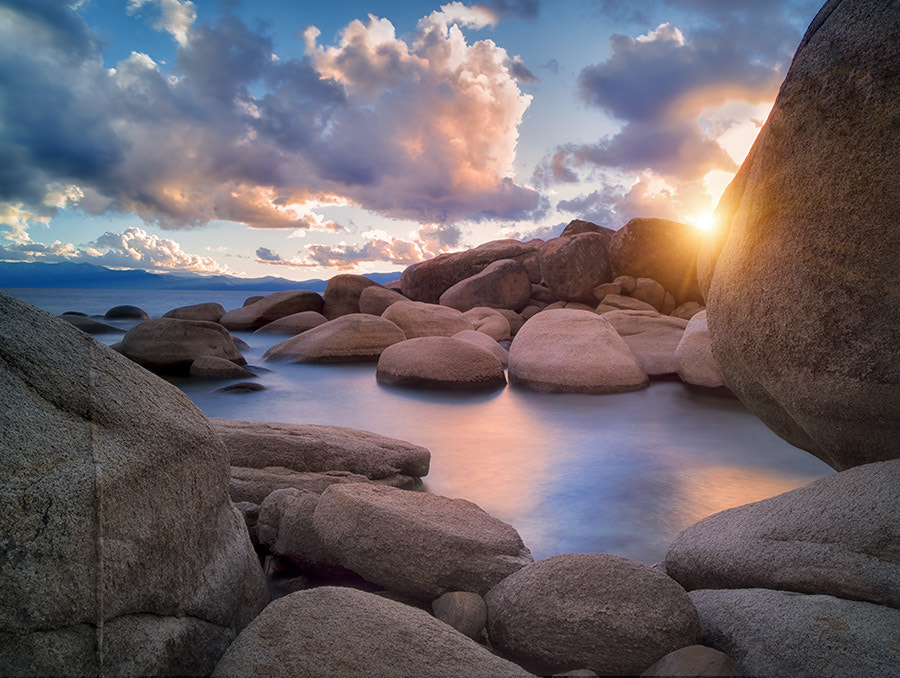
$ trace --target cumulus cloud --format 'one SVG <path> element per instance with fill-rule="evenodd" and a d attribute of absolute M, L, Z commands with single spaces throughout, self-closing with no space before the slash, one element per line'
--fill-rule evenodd
<path fill-rule="evenodd" d="M 627 21 L 648 21 L 653 12 L 674 7 L 695 12 L 695 25 L 680 27 L 666 21 L 638 36 L 612 35 L 610 57 L 604 61 L 584 68 L 577 79 L 580 99 L 621 122 L 619 131 L 591 143 L 562 145 L 540 161 L 532 179 L 539 186 L 588 180 L 599 188 L 558 204 L 560 210 L 584 213 L 620 223 L 633 216 L 669 216 L 684 219 L 710 211 L 718 197 L 721 176 L 733 174 L 749 146 L 745 145 L 740 155 L 734 153 L 749 132 L 747 113 L 735 113 L 734 102 L 757 107 L 773 100 L 799 38 L 797 13 L 808 11 L 809 2 L 777 3 L 771 0 L 723 2 L 708 0 L 668 0 L 637 3 L 629 9 Z M 714 125 L 708 111 L 719 110 Z M 729 134 L 737 143 L 729 143 Z"/>
<path fill-rule="evenodd" d="M 49 245 L 35 242 L 14 243 L 6 246 L 0 245 L 0 259 L 5 261 L 84 262 L 115 268 L 135 268 L 153 271 L 188 271 L 198 273 L 224 273 L 228 269 L 211 258 L 187 253 L 173 240 L 152 235 L 137 227 L 128 227 L 120 233 L 107 232 L 94 241 L 78 247 L 72 244 L 57 241 Z"/>
<path fill-rule="evenodd" d="M 336 230 L 340 227 L 310 207 L 340 201 L 393 217 L 414 219 L 422 223 L 451 223 L 464 219 L 525 219 L 540 203 L 540 194 L 513 181 L 513 170 L 519 125 L 531 99 L 517 87 L 527 68 L 491 40 L 469 41 L 463 31 L 488 26 L 502 13 L 530 3 L 496 3 L 496 8 L 449 3 L 421 20 L 411 37 L 398 37 L 391 22 L 373 16 L 347 25 L 334 45 L 320 45 L 316 28 L 305 31 L 308 53 L 301 59 L 275 59 L 271 37 L 227 12 L 213 23 L 197 22 L 194 4 L 181 0 L 130 0 L 129 11 L 150 15 L 155 26 L 172 34 L 178 44 L 176 61 L 169 72 L 147 54 L 135 52 L 110 68 L 103 62 L 102 45 L 71 3 L 11 3 L 0 11 L 0 200 L 34 213 L 51 185 L 74 186 L 81 194 L 77 206 L 88 213 L 131 212 L 166 229 L 201 225 L 212 220 L 231 220 L 259 228 Z"/>

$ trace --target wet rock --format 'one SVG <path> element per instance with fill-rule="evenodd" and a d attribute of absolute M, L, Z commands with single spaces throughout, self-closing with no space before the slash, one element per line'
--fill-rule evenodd
<path fill-rule="evenodd" d="M 105 313 L 104 318 L 108 320 L 146 320 L 150 318 L 149 314 L 138 307 L 131 305 L 120 305 L 111 308 Z"/>
<path fill-rule="evenodd" d="M 700 629 L 697 613 L 686 593 L 676 582 L 639 562 L 608 554 L 564 554 L 539 561 L 509 576 L 487 593 L 488 630 L 492 645 L 503 654 L 533 672 L 544 675 L 587 667 L 601 675 L 636 675 L 671 651 L 698 642 Z"/>
<path fill-rule="evenodd" d="M 383 318 L 396 324 L 404 333 L 408 339 L 430 336 L 441 336 L 450 337 L 459 331 L 475 329 L 473 325 L 460 311 L 442 305 L 411 301 L 401 301 L 393 304 L 381 314 Z"/>
<path fill-rule="evenodd" d="M 377 360 L 385 348 L 406 339 L 405 334 L 397 325 L 384 318 L 362 313 L 356 313 L 342 316 L 283 341 L 268 349 L 263 356 L 263 361 L 287 361 L 295 363 L 328 363 L 370 361 Z"/>
<path fill-rule="evenodd" d="M 254 330 L 283 317 L 306 311 L 322 312 L 323 300 L 319 294 L 308 290 L 288 290 L 270 294 L 240 308 L 228 312 L 218 321 L 226 328 L 233 331 Z"/>
<path fill-rule="evenodd" d="M 425 678 L 452 676 L 518 676 L 527 675 L 521 668 L 492 654 L 488 650 L 421 610 L 368 593 L 348 588 L 323 587 L 292 594 L 273 602 L 232 644 L 212 675 L 218 678 L 258 675 L 263 667 L 272 675 L 365 677 L 372 676 L 418 676 Z"/>
<path fill-rule="evenodd" d="M 518 261 L 510 259 L 503 259 L 491 263 L 480 272 L 453 285 L 440 295 L 439 304 L 463 311 L 467 311 L 476 307 L 505 308 L 518 311 L 524 307 L 531 295 L 531 282 L 524 265 Z"/>
<path fill-rule="evenodd" d="M 329 321 L 341 316 L 360 313 L 359 299 L 362 292 L 366 288 L 379 285 L 373 281 L 361 275 L 347 274 L 338 274 L 329 279 L 323 295 L 324 301 L 323 314 Z"/>
<path fill-rule="evenodd" d="M 507 384 L 501 362 L 490 352 L 469 342 L 449 337 L 420 337 L 395 344 L 385 349 L 379 360 L 376 375 L 379 383 L 399 386 L 459 390 L 481 390 L 501 388 Z"/>
<path fill-rule="evenodd" d="M 540 265 L 544 283 L 560 300 L 595 303 L 593 292 L 595 287 L 610 280 L 612 275 L 607 247 L 608 237 L 597 233 L 584 233 L 569 237 L 561 237 L 549 241 L 540 249 Z"/>
<path fill-rule="evenodd" d="M 313 311 L 305 311 L 298 313 L 292 314 L 271 322 L 254 331 L 257 334 L 278 334 L 294 336 L 301 333 L 324 324 L 327 322 L 326 317 L 320 313 Z"/>
<path fill-rule="evenodd" d="M 232 384 L 216 389 L 216 392 L 221 393 L 228 393 L 235 394 L 256 392 L 266 390 L 266 387 L 262 384 L 251 382 L 241 382 Z"/>
<path fill-rule="evenodd" d="M 187 375 L 193 362 L 202 355 L 216 357 L 241 365 L 246 363 L 227 330 L 218 324 L 210 322 L 160 318 L 143 322 L 128 331 L 121 342 L 121 353 L 147 369 L 160 374 Z"/>
<path fill-rule="evenodd" d="M 172 318 L 184 320 L 195 320 L 211 322 L 218 322 L 225 313 L 225 309 L 220 304 L 212 302 L 198 304 L 178 307 L 163 314 L 162 318 Z"/>
<path fill-rule="evenodd" d="M 511 347 L 509 359 L 509 377 L 511 383 L 535 390 L 548 392 L 613 393 L 637 390 L 648 385 L 648 379 L 625 342 L 611 325 L 597 314 L 585 311 L 560 309 L 544 311 L 531 318 L 519 332 Z"/>
<path fill-rule="evenodd" d="M 328 548 L 343 566 L 394 592 L 425 600 L 432 600 L 449 591 L 471 591 L 483 594 L 500 581 L 533 560 L 518 534 L 511 526 L 489 515 L 471 502 L 426 493 L 412 492 L 373 485 L 349 484 L 330 486 L 320 497 L 314 516 L 315 529 Z"/>

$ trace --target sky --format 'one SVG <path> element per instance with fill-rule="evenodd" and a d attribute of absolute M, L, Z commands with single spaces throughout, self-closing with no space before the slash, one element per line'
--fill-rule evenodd
<path fill-rule="evenodd" d="M 577 217 L 617 230 L 634 216 L 665 217 L 704 227 L 767 116 L 801 37 L 822 0 L 487 0 L 483 2 L 220 0 L 0 0 L 0 261 L 87 262 L 117 268 L 296 279 L 327 278 L 335 274 L 399 271 L 415 262 L 499 238 L 548 239 Z"/>

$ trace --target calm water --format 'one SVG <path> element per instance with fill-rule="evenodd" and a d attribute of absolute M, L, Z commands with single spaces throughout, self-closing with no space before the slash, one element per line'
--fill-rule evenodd
<path fill-rule="evenodd" d="M 826 464 L 780 440 L 734 399 L 695 392 L 676 382 L 657 382 L 641 392 L 613 395 L 538 394 L 515 388 L 479 395 L 404 390 L 377 385 L 374 364 L 332 365 L 288 365 L 260 362 L 263 351 L 283 337 L 236 333 L 252 347 L 244 354 L 250 364 L 270 368 L 257 379 L 267 391 L 227 395 L 213 392 L 222 383 L 175 381 L 209 417 L 339 425 L 368 430 L 418 443 L 432 451 L 432 467 L 424 487 L 438 494 L 468 499 L 516 527 L 537 559 L 564 552 L 610 552 L 650 563 L 661 560 L 670 541 L 684 527 L 713 512 L 783 492 L 833 472 Z M 111 306 L 127 303 L 139 306 L 155 317 L 176 306 L 215 300 L 228 309 L 240 306 L 247 292 L 173 292 L 65 290 L 7 290 L 14 295 L 56 314 L 70 309 L 101 315 Z M 98 337 L 112 344 L 116 335 Z"/>

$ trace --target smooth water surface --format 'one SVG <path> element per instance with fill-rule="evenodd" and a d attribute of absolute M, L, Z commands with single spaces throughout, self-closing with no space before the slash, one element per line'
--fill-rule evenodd
<path fill-rule="evenodd" d="M 692 390 L 677 382 L 654 382 L 647 390 L 615 395 L 539 394 L 511 386 L 487 395 L 385 388 L 376 382 L 374 364 L 300 365 L 261 362 L 262 353 L 284 336 L 235 333 L 252 347 L 244 353 L 250 365 L 266 368 L 257 379 L 267 390 L 249 393 L 216 393 L 225 382 L 174 380 L 208 416 L 263 421 L 327 424 L 353 427 L 407 440 L 432 450 L 432 465 L 424 488 L 439 494 L 467 499 L 516 527 L 537 559 L 564 552 L 610 552 L 650 563 L 661 560 L 668 544 L 682 528 L 713 512 L 787 491 L 833 472 L 825 463 L 779 439 L 735 399 Z M 56 313 L 71 309 L 100 314 L 114 304 L 132 303 L 157 316 L 174 306 L 217 300 L 229 309 L 240 305 L 247 292 L 148 292 L 140 291 L 16 290 L 12 293 Z M 118 340 L 117 334 L 98 337 L 109 344 Z"/>

